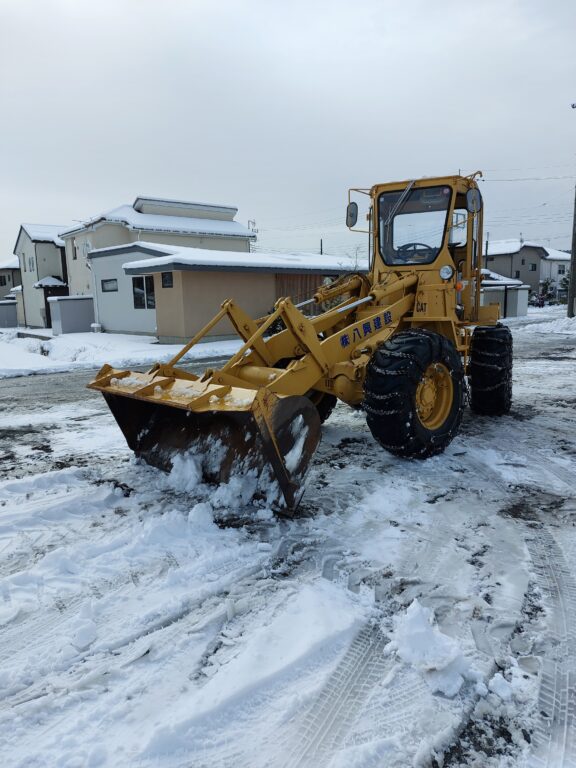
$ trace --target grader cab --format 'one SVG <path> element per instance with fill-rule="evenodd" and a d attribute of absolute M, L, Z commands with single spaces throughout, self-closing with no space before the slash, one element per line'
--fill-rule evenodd
<path fill-rule="evenodd" d="M 459 431 L 468 377 L 471 408 L 482 415 L 502 415 L 511 407 L 512 340 L 508 328 L 497 323 L 499 307 L 480 305 L 482 224 L 482 199 L 474 176 L 449 176 L 375 185 L 369 190 L 350 190 L 347 223 L 351 229 L 357 224 L 358 206 L 350 197 L 357 194 L 368 195 L 367 230 L 371 254 L 368 272 L 342 276 L 331 284 L 319 287 L 313 298 L 296 306 L 289 298 L 280 298 L 269 316 L 254 320 L 230 299 L 223 303 L 219 312 L 172 360 L 141 373 L 104 366 L 88 386 L 102 392 L 131 449 L 148 463 L 169 471 L 177 454 L 194 456 L 206 482 L 227 482 L 237 473 L 252 482 L 253 497 L 287 513 L 295 509 L 303 492 L 303 480 L 321 436 L 321 425 L 338 401 L 364 409 L 369 429 L 383 448 L 398 456 L 422 459 L 442 452 Z M 197 376 L 176 365 L 188 351 L 225 317 L 244 343 L 222 367 Z M 305 313 L 310 303 L 330 308 L 313 316 Z M 280 319 L 283 330 L 271 334 Z"/>

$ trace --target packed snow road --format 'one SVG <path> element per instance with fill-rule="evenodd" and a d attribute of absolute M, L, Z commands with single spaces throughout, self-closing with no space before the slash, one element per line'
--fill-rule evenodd
<path fill-rule="evenodd" d="M 337 768 L 399 766 L 576 766 L 576 439 L 575 336 L 515 324 L 514 405 L 512 415 L 494 420 L 466 414 L 461 433 L 444 455 L 422 462 L 404 462 L 383 452 L 369 435 L 362 413 L 339 406 L 326 425 L 297 519 L 280 520 L 264 509 L 248 511 L 240 479 L 215 489 L 199 485 L 194 463 L 179 462 L 170 476 L 134 461 L 100 396 L 84 389 L 86 373 L 0 381 L 0 746 L 3 766 L 80 768 L 84 766 Z"/>

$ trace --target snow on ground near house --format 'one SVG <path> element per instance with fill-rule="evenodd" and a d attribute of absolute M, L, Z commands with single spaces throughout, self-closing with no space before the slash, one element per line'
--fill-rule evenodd
<path fill-rule="evenodd" d="M 23 376 L 32 374 L 65 372 L 69 370 L 97 368 L 106 363 L 119 367 L 151 364 L 158 361 L 167 361 L 181 349 L 180 345 L 159 345 L 154 337 L 120 334 L 102 334 L 88 333 L 68 334 L 44 340 L 29 338 L 17 338 L 17 329 L 0 330 L 0 378 Z M 541 308 L 530 308 L 527 317 L 506 319 L 506 324 L 519 329 L 525 326 L 528 332 L 576 334 L 575 321 L 567 319 L 565 305 Z M 239 347 L 241 342 L 235 340 L 225 341 L 208 341 L 195 346 L 185 357 L 186 361 L 198 359 L 232 355 Z M 51 330 L 41 330 L 42 335 L 51 335 Z"/>
<path fill-rule="evenodd" d="M 574 688 L 567 684 L 576 660 L 576 541 L 574 337 L 525 332 L 513 322 L 515 340 L 514 407 L 510 416 L 492 420 L 465 414 L 461 432 L 444 454 L 422 462 L 401 461 L 384 452 L 371 438 L 362 413 L 339 405 L 326 425 L 297 518 L 280 520 L 265 509 L 243 506 L 235 484 L 217 489 L 202 484 L 181 462 L 170 476 L 134 460 L 100 395 L 56 376 L 0 381 L 0 747 L 6 768 L 138 767 L 143 768 L 381 768 L 420 765 L 469 766 L 572 765 Z M 558 320 L 555 308 L 545 308 L 525 321 Z"/>
<path fill-rule="evenodd" d="M 563 317 L 553 320 L 530 324 L 523 328 L 524 333 L 536 333 L 576 335 L 576 318 Z"/>
<path fill-rule="evenodd" d="M 64 372 L 68 370 L 97 368 L 106 363 L 119 367 L 148 364 L 167 361 L 181 349 L 182 345 L 160 345 L 154 337 L 119 334 L 76 333 L 53 337 L 47 340 L 17 337 L 17 328 L 0 332 L 0 378 L 35 374 Z M 185 361 L 197 359 L 232 355 L 242 343 L 236 340 L 224 341 L 208 341 L 197 345 L 185 356 Z"/>

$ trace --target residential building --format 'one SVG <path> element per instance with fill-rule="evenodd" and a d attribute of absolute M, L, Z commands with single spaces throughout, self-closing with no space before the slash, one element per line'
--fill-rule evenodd
<path fill-rule="evenodd" d="M 65 243 L 71 295 L 93 294 L 93 286 L 89 266 L 88 253 L 92 251 L 142 240 L 149 242 L 216 250 L 250 251 L 250 243 L 256 236 L 251 230 L 234 220 L 237 211 L 236 207 L 140 196 L 130 205 L 122 205 L 71 228 L 65 229 L 60 233 Z"/>
<path fill-rule="evenodd" d="M 538 243 L 514 239 L 488 241 L 484 248 L 484 266 L 504 276 L 521 280 L 521 282 L 530 286 L 531 291 L 539 294 L 543 281 L 550 277 L 557 283 L 569 269 L 570 255 L 562 251 L 550 248 Z"/>
<path fill-rule="evenodd" d="M 60 230 L 65 229 L 65 225 L 51 225 L 21 224 L 14 250 L 19 261 L 22 283 L 22 294 L 21 292 L 23 324 L 32 327 L 51 327 L 50 305 L 47 299 L 51 296 L 68 294 L 68 280 L 63 240 L 58 235 Z"/>
<path fill-rule="evenodd" d="M 6 298 L 13 288 L 21 284 L 21 277 L 19 259 L 15 257 L 0 263 L 0 299 Z"/>
<path fill-rule="evenodd" d="M 341 257 L 313 254 L 286 254 L 235 252 L 164 245 L 146 242 L 139 242 L 125 245 L 91 251 L 89 257 L 95 284 L 95 301 L 97 316 L 103 319 L 102 329 L 106 331 L 126 330 L 157 335 L 161 342 L 174 343 L 185 342 L 201 329 L 218 311 L 222 302 L 231 297 L 253 317 L 264 315 L 271 310 L 278 297 L 290 295 L 301 300 L 310 298 L 314 290 L 326 278 L 357 270 L 357 265 Z M 210 330 L 209 337 L 231 337 L 235 331 L 223 321 Z"/>
<path fill-rule="evenodd" d="M 551 280 L 553 291 L 557 294 L 562 292 L 566 295 L 567 289 L 562 287 L 562 280 L 569 275 L 571 259 L 571 254 L 564 251 L 546 248 L 547 255 L 541 264 L 541 282 Z"/>

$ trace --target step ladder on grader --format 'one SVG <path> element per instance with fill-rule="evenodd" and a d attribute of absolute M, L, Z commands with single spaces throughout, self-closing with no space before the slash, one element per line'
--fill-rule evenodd
<path fill-rule="evenodd" d="M 346 225 L 354 229 L 358 218 L 357 194 L 368 195 L 367 229 L 371 254 L 368 272 L 344 276 L 319 288 L 310 302 L 331 308 L 311 317 L 288 298 L 280 298 L 269 316 L 253 320 L 232 299 L 224 302 L 219 312 L 174 358 L 143 373 L 104 366 L 88 386 L 102 392 L 132 451 L 151 465 L 170 471 L 176 455 L 195 455 L 206 482 L 227 482 L 236 473 L 253 478 L 254 497 L 290 515 L 302 496 L 304 478 L 321 436 L 321 425 L 339 400 L 365 411 L 368 427 L 381 447 L 400 457 L 424 459 L 443 451 L 459 430 L 468 380 L 471 409 L 478 414 L 499 415 L 509 412 L 511 404 L 512 339 L 508 328 L 498 324 L 498 305 L 480 306 L 483 203 L 475 174 L 389 183 L 350 191 Z M 197 376 L 176 365 L 224 317 L 245 343 L 222 367 Z M 272 333 L 279 320 L 283 329 Z"/>

